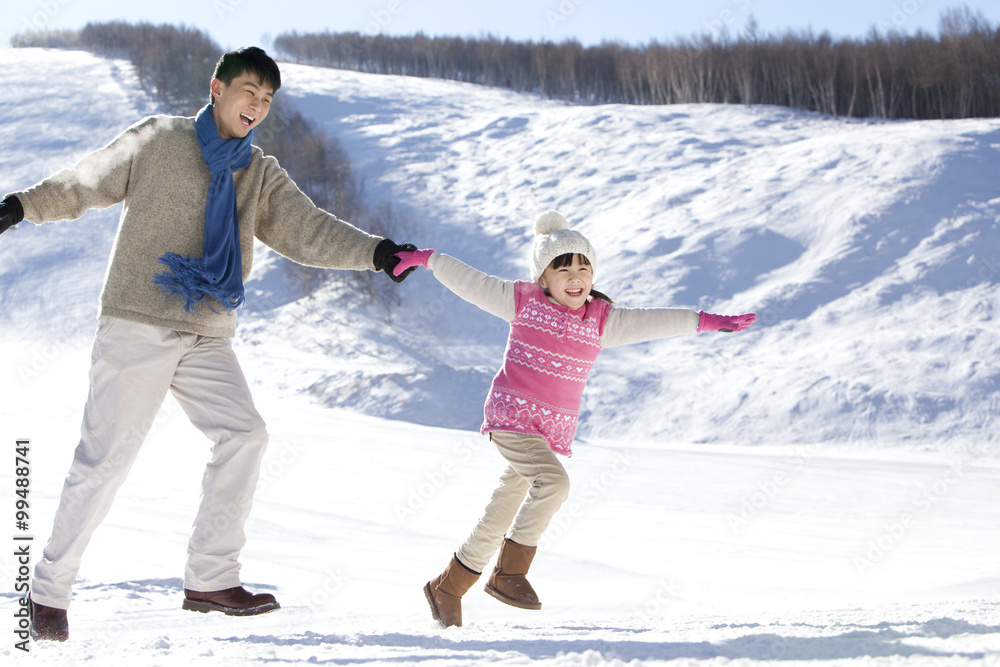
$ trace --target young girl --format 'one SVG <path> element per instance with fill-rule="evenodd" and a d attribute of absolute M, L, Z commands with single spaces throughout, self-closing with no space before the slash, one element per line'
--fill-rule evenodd
<path fill-rule="evenodd" d="M 500 553 L 485 590 L 504 603 L 524 609 L 541 609 L 541 603 L 526 577 L 538 543 L 549 522 L 569 494 L 568 476 L 556 454 L 570 456 L 584 384 L 601 349 L 698 331 L 742 331 L 755 321 L 756 315 L 721 316 L 681 309 L 633 309 L 614 307 L 609 297 L 592 288 L 597 256 L 587 238 L 569 228 L 565 218 L 555 211 L 547 211 L 537 218 L 532 252 L 533 280 L 512 282 L 489 276 L 432 249 L 400 252 L 397 273 L 418 265 L 432 270 L 436 278 L 455 294 L 510 323 L 510 331 L 503 362 L 488 393 L 481 432 L 488 435 L 508 464 L 479 522 L 441 574 L 426 584 L 424 591 L 435 619 L 445 626 L 462 626 L 461 598 L 476 581 L 498 548 Z"/>

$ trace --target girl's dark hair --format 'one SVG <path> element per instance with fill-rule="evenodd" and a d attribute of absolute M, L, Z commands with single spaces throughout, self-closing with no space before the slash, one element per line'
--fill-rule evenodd
<path fill-rule="evenodd" d="M 268 56 L 264 50 L 258 47 L 245 47 L 223 54 L 218 61 L 212 79 L 220 79 L 227 87 L 237 77 L 245 73 L 250 73 L 254 75 L 264 84 L 270 87 L 276 93 L 281 85 L 280 71 L 274 60 Z M 211 93 L 209 102 L 213 101 Z"/>
<path fill-rule="evenodd" d="M 565 253 L 554 258 L 550 264 L 551 267 L 556 269 L 571 266 L 573 262 L 574 256 L 578 258 L 580 263 L 587 266 L 592 264 L 585 255 L 578 253 Z M 592 297 L 603 300 L 613 305 L 613 300 L 605 294 L 597 290 L 592 288 L 590 294 Z"/>

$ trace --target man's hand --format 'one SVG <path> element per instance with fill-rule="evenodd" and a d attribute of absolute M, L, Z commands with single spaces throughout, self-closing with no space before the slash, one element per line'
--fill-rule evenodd
<path fill-rule="evenodd" d="M 376 246 L 373 257 L 373 263 L 377 271 L 383 271 L 395 282 L 402 282 L 408 274 L 415 269 L 412 267 L 397 276 L 393 272 L 399 262 L 399 258 L 395 254 L 402 251 L 410 251 L 417 250 L 416 246 L 412 244 L 397 245 L 389 239 L 384 239 Z"/>
<path fill-rule="evenodd" d="M 756 321 L 756 315 L 753 313 L 731 316 L 727 316 L 712 314 L 700 311 L 700 321 L 697 331 L 700 332 L 717 332 L 715 331 L 730 333 L 736 331 L 743 331 Z"/>
<path fill-rule="evenodd" d="M 12 195 L 4 198 L 0 205 L 0 235 L 12 226 L 20 222 L 24 218 L 23 208 L 18 198 Z"/>

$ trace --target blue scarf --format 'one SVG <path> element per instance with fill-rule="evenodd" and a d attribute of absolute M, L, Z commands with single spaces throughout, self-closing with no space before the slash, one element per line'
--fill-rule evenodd
<path fill-rule="evenodd" d="M 224 140 L 220 137 L 210 104 L 198 111 L 195 122 L 198 143 L 210 172 L 209 190 L 205 210 L 203 258 L 183 257 L 169 251 L 158 260 L 170 270 L 156 275 L 153 280 L 169 297 L 179 295 L 185 299 L 184 310 L 189 312 L 208 296 L 216 299 L 229 311 L 238 309 L 243 305 L 244 295 L 237 206 L 233 172 L 248 167 L 251 160 L 252 129 L 243 139 Z"/>

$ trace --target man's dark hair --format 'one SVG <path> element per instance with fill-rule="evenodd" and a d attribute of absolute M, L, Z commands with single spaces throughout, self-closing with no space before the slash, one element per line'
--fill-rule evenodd
<path fill-rule="evenodd" d="M 272 88 L 276 93 L 281 85 L 280 71 L 274 60 L 268 56 L 264 50 L 258 47 L 244 47 L 223 54 L 216 64 L 213 79 L 220 79 L 227 87 L 237 77 L 245 73 L 256 75 L 262 83 Z M 215 101 L 210 93 L 210 102 Z"/>

